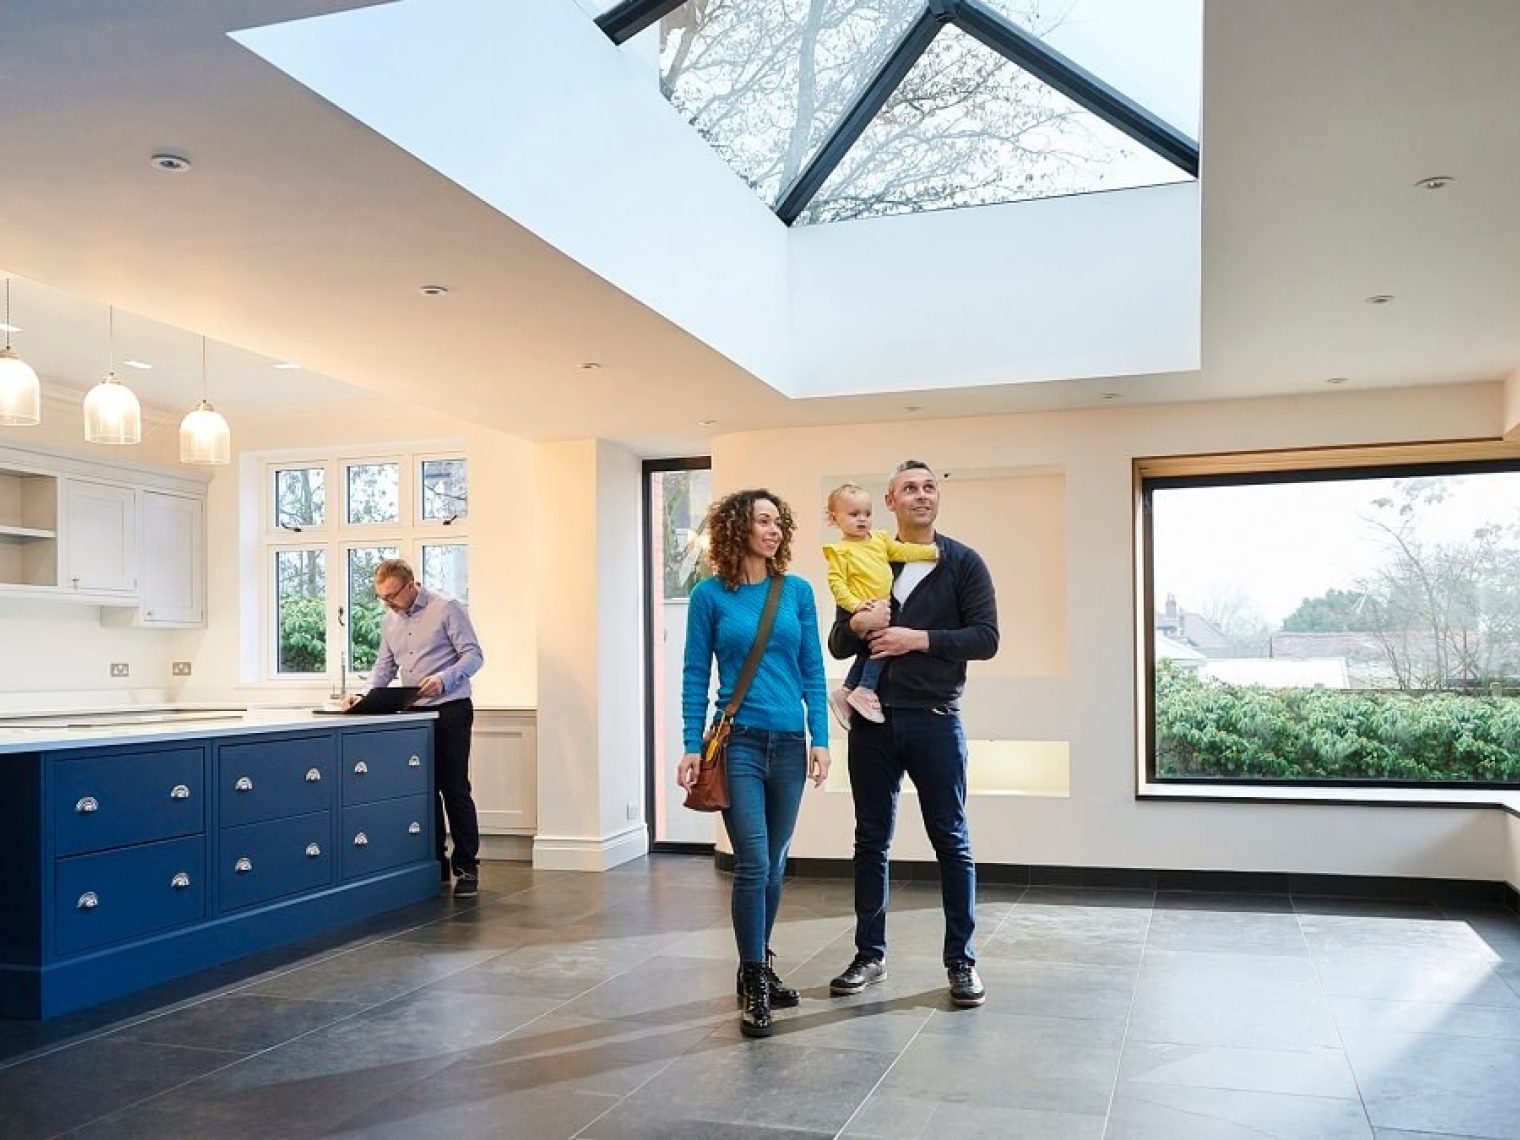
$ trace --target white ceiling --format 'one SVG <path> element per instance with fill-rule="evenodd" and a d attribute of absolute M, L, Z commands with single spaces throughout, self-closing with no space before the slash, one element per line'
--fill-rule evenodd
<path fill-rule="evenodd" d="M 237 396 L 218 392 L 219 351 L 213 348 L 213 396 L 219 405 L 340 398 L 347 389 L 324 376 L 539 439 L 598 434 L 652 454 L 700 450 L 706 435 L 736 428 L 896 419 L 911 405 L 929 416 L 1099 405 L 1107 392 L 1131 403 L 1324 391 L 1327 376 L 1350 376 L 1349 388 L 1495 380 L 1520 364 L 1520 235 L 1510 204 L 1520 199 L 1520 106 L 1509 79 L 1520 48 L 1520 5 L 1511 0 L 1272 0 L 1206 0 L 1203 123 L 1203 369 L 1195 373 L 792 402 L 239 47 L 226 31 L 366 5 L 358 0 L 137 0 L 126 6 L 83 0 L 6 0 L 0 44 L 0 132 L 7 158 L 0 184 L 0 266 L 85 300 L 69 329 L 54 334 L 17 309 L 14 322 L 58 344 L 58 374 L 85 385 L 100 372 L 105 303 L 248 350 L 246 372 L 226 349 Z M 164 376 L 179 384 L 198 341 L 163 336 Z M 195 168 L 182 176 L 154 172 L 146 158 L 165 148 L 189 155 Z M 1412 185 L 1430 174 L 1456 175 L 1454 186 L 1433 194 Z M 274 374 L 264 360 L 297 359 L 312 373 Z M 448 283 L 448 298 L 423 298 L 418 285 Z M 1375 308 L 1363 297 L 1394 293 L 1395 302 Z"/>
<path fill-rule="evenodd" d="M 112 319 L 105 303 L 86 299 L 15 276 L 0 267 L 0 276 L 11 278 L 11 322 L 19 331 L 10 336 L 14 348 L 40 375 L 48 392 L 58 396 L 83 392 L 103 377 L 113 356 L 111 328 L 114 321 L 114 368 L 119 380 L 131 387 L 145 405 L 166 410 L 186 410 L 203 398 L 201 336 L 116 308 Z M 366 391 L 303 368 L 275 367 L 299 362 L 277 360 L 209 338 L 205 347 L 205 391 L 214 406 L 226 413 L 267 409 L 304 403 L 327 403 L 366 397 Z M 144 370 L 126 362 L 152 365 Z"/>

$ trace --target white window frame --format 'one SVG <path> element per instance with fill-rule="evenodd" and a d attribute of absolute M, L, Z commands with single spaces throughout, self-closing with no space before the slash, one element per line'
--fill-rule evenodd
<path fill-rule="evenodd" d="M 468 512 L 450 523 L 422 520 L 422 462 L 440 460 L 465 460 L 468 488 L 470 458 L 461 448 L 387 446 L 267 454 L 259 465 L 258 509 L 259 513 L 258 571 L 261 680 L 266 684 L 330 686 L 341 662 L 348 659 L 349 553 L 356 548 L 394 547 L 422 576 L 421 556 L 423 545 L 461 545 L 470 549 Z M 321 673 L 281 673 L 278 668 L 278 598 L 275 554 L 280 551 L 322 549 L 325 559 L 327 637 L 325 667 Z M 398 491 L 398 520 L 393 523 L 348 523 L 348 467 L 397 462 L 401 472 Z M 305 526 L 298 532 L 276 526 L 275 473 L 299 468 L 321 468 L 324 472 L 324 521 L 321 525 Z M 350 687 L 364 681 L 349 660 L 345 680 Z M 338 607 L 344 607 L 345 626 L 338 625 Z"/>

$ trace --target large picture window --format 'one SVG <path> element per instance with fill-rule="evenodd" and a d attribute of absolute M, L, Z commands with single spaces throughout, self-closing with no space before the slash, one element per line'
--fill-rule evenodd
<path fill-rule="evenodd" d="M 1141 463 L 1149 779 L 1154 781 L 1481 786 L 1520 786 L 1520 463 L 1488 461 L 1147 477 Z"/>
<path fill-rule="evenodd" d="M 342 669 L 353 678 L 373 667 L 378 652 L 384 608 L 374 594 L 373 571 L 384 558 L 406 557 L 426 588 L 449 594 L 468 604 L 469 540 L 467 531 L 468 465 L 464 456 L 445 454 L 388 453 L 282 458 L 265 462 L 261 483 L 266 600 L 266 674 L 271 680 L 334 676 Z"/>

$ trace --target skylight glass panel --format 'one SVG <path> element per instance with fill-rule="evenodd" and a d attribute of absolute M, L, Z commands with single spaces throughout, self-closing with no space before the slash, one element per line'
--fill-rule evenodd
<path fill-rule="evenodd" d="M 780 194 L 802 168 L 923 7 L 923 0 L 692 0 L 662 19 L 660 26 L 660 64 L 662 89 L 669 100 L 768 205 L 774 205 Z"/>
<path fill-rule="evenodd" d="M 956 28 L 943 28 L 807 207 L 798 221 L 813 223 L 980 205 L 1190 180 L 1189 175 Z"/>
<path fill-rule="evenodd" d="M 982 0 L 990 8 L 1193 139 L 1198 139 L 1201 95 L 1202 0 Z"/>

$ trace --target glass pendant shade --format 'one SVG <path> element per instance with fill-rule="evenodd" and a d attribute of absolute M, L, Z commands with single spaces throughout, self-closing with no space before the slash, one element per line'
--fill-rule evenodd
<path fill-rule="evenodd" d="M 180 461 L 189 464 L 216 465 L 230 463 L 230 428 L 225 418 L 203 399 L 197 407 L 185 416 L 180 427 Z"/>
<path fill-rule="evenodd" d="M 9 348 L 0 349 L 0 426 L 32 426 L 40 423 L 40 383 L 36 372 Z"/>
<path fill-rule="evenodd" d="M 138 400 L 131 390 L 117 380 L 114 373 L 108 373 L 104 379 L 88 392 L 84 400 L 85 440 L 92 443 L 119 445 L 138 444 L 141 439 L 141 408 Z"/>

